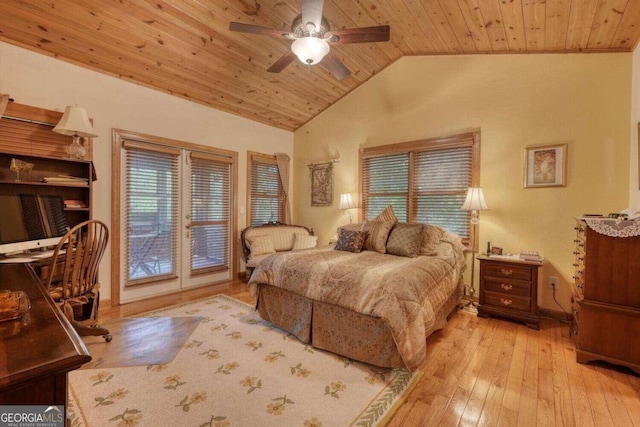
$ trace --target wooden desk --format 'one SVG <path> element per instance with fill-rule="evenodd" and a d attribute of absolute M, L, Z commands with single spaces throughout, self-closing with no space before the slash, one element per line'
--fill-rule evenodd
<path fill-rule="evenodd" d="M 32 308 L 16 320 L 0 322 L 0 405 L 18 404 L 41 405 L 64 405 L 67 409 L 67 372 L 78 368 L 91 360 L 88 350 L 69 322 L 55 305 L 31 267 L 26 264 L 0 264 L 0 289 L 20 290 L 28 294 Z"/>

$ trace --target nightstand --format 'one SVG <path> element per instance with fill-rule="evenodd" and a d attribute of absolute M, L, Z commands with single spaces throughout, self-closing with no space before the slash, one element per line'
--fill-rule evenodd
<path fill-rule="evenodd" d="M 476 258 L 480 261 L 480 289 L 478 311 L 478 317 L 494 316 L 508 318 L 523 322 L 530 328 L 539 329 L 539 318 L 537 302 L 538 276 L 538 270 L 544 262 L 521 260 L 515 257 L 491 256 L 480 255 Z"/>

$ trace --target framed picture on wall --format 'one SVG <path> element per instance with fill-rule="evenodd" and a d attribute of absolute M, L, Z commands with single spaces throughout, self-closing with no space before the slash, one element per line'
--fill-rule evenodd
<path fill-rule="evenodd" d="M 324 164 L 318 164 L 311 166 L 311 206 L 329 206 L 332 204 L 333 194 L 333 179 L 332 175 L 333 165 L 332 163 L 326 163 Z"/>
<path fill-rule="evenodd" d="M 530 188 L 566 186 L 567 144 L 559 144 L 557 145 L 533 146 L 525 148 L 524 157 L 524 188 Z"/>

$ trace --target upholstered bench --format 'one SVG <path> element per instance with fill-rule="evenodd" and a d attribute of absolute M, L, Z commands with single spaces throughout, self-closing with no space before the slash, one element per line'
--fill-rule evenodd
<path fill-rule="evenodd" d="M 246 269 L 248 279 L 256 266 L 265 258 L 270 255 L 277 252 L 305 249 L 315 247 L 317 243 L 317 237 L 313 235 L 313 230 L 305 226 L 275 223 L 270 223 L 262 225 L 246 227 L 241 233 L 241 243 Z"/>

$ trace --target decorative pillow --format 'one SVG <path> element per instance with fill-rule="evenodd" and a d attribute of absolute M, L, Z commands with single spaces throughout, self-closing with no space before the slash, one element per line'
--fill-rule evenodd
<path fill-rule="evenodd" d="M 367 231 L 367 236 L 365 240 L 363 249 L 374 251 L 384 254 L 386 251 L 387 240 L 392 229 L 395 223 L 394 221 L 369 221 L 364 224 L 363 231 Z"/>
<path fill-rule="evenodd" d="M 273 241 L 270 235 L 262 235 L 253 237 L 250 241 L 250 245 L 251 257 L 264 254 L 276 253 L 275 252 Z"/>
<path fill-rule="evenodd" d="M 414 257 L 418 255 L 423 236 L 423 224 L 419 224 L 397 223 L 391 231 L 387 244 L 387 253 L 400 256 L 409 257 Z"/>
<path fill-rule="evenodd" d="M 338 227 L 338 234 L 341 228 L 342 229 L 353 231 L 362 231 L 365 224 L 366 223 L 357 223 L 353 224 L 346 224 L 342 226 Z"/>
<path fill-rule="evenodd" d="M 363 231 L 355 231 L 343 229 L 339 229 L 338 234 L 338 240 L 335 247 L 336 250 L 348 251 L 351 252 L 358 253 L 361 251 L 364 241 L 366 237 L 367 233 Z"/>
<path fill-rule="evenodd" d="M 391 221 L 394 223 L 398 222 L 398 218 L 395 216 L 392 205 L 388 205 L 379 215 L 372 220 L 373 221 Z"/>
<path fill-rule="evenodd" d="M 437 226 L 429 224 L 424 224 L 422 239 L 419 254 L 432 256 L 437 255 L 437 251 L 436 247 L 439 243 L 441 238 L 444 236 L 445 230 Z"/>
<path fill-rule="evenodd" d="M 302 234 L 294 234 L 294 241 L 292 251 L 300 250 L 305 249 L 312 248 L 316 247 L 317 241 L 317 236 L 306 235 Z"/>

